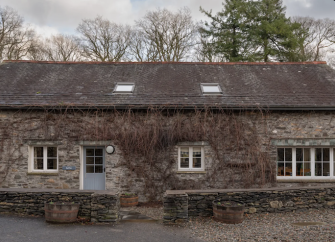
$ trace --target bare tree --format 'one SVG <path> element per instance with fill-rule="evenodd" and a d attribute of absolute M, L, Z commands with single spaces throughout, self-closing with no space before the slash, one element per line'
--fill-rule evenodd
<path fill-rule="evenodd" d="M 58 61 L 79 61 L 82 59 L 79 45 L 79 41 L 76 36 L 59 34 L 58 35 L 54 35 L 49 38 L 47 38 L 43 41 L 35 40 L 33 47 L 30 52 L 31 56 L 31 59 L 39 60 Z"/>
<path fill-rule="evenodd" d="M 140 30 L 133 30 L 132 35 L 131 44 L 130 44 L 128 52 L 131 58 L 131 59 L 135 60 L 139 62 L 150 62 L 159 61 L 159 56 L 157 48 L 156 49 L 154 45 L 150 39 L 146 39 L 143 32 Z"/>
<path fill-rule="evenodd" d="M 326 61 L 327 59 L 327 64 L 334 69 L 335 69 L 335 48 L 331 50 L 327 56 Z"/>
<path fill-rule="evenodd" d="M 198 38 L 198 41 L 194 48 L 192 56 L 193 56 L 192 61 L 207 62 L 226 62 L 227 60 L 224 55 L 215 51 L 215 46 L 211 40 L 211 38 L 202 36 L 200 32 L 199 33 L 197 40 Z"/>
<path fill-rule="evenodd" d="M 26 58 L 32 46 L 32 43 L 35 37 L 35 31 L 31 29 L 28 27 L 26 27 L 12 33 L 11 41 L 9 41 L 7 46 L 6 46 L 4 55 L 4 59 L 13 60 L 17 60 L 21 59 Z"/>
<path fill-rule="evenodd" d="M 94 61 L 122 61 L 126 59 L 126 51 L 130 43 L 131 39 L 131 30 L 129 26 L 119 25 L 103 19 L 99 16 L 92 20 L 88 19 L 82 20 L 77 29 L 77 30 L 81 35 L 81 45 L 84 57 Z"/>
<path fill-rule="evenodd" d="M 144 16 L 142 20 L 136 22 L 137 27 L 148 45 L 157 52 L 159 61 L 181 61 L 188 58 L 191 50 L 195 44 L 195 36 L 198 30 L 197 25 L 193 22 L 190 11 L 187 7 L 181 9 L 176 13 L 172 13 L 166 9 L 149 12 Z"/>
<path fill-rule="evenodd" d="M 28 26 L 24 26 L 23 18 L 15 11 L 9 7 L 0 8 L 0 60 L 7 59 L 21 59 L 27 55 L 30 48 L 31 48 L 31 44 L 34 38 L 35 32 Z"/>
<path fill-rule="evenodd" d="M 300 45 L 299 49 L 301 58 L 300 61 L 316 61 L 326 58 L 327 50 L 333 46 L 335 46 L 335 20 L 325 19 L 316 19 L 309 17 L 293 17 L 292 21 L 300 24 L 301 26 L 299 33 L 295 33 L 300 37 Z"/>
<path fill-rule="evenodd" d="M 36 36 L 33 40 L 31 44 L 31 46 L 28 52 L 27 59 L 32 60 L 40 61 L 41 60 L 48 60 L 48 59 L 44 51 L 43 50 L 44 45 L 44 41 L 42 37 L 38 36 Z"/>

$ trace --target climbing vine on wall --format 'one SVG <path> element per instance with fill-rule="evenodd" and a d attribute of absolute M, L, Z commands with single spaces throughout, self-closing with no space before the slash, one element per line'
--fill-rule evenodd
<path fill-rule="evenodd" d="M 158 108 L 128 109 L 121 110 L 92 108 L 83 110 L 72 106 L 61 106 L 52 108 L 38 107 L 23 109 L 13 112 L 11 119 L 0 119 L 1 131 L 0 152 L 2 179 L 5 180 L 6 176 L 10 171 L 11 164 L 22 162 L 22 153 L 20 149 L 27 139 L 45 140 L 49 141 L 66 139 L 70 142 L 83 141 L 108 141 L 116 145 L 123 155 L 120 164 L 142 181 L 147 197 L 153 200 L 158 199 L 166 189 L 194 189 L 201 188 L 202 183 L 188 180 L 182 180 L 176 172 L 177 161 L 174 147 L 182 142 L 195 142 L 204 141 L 212 151 L 206 159 L 211 159 L 211 167 L 206 167 L 206 173 L 204 179 L 208 188 L 227 188 L 233 185 L 240 187 L 247 187 L 254 183 L 260 186 L 275 182 L 275 164 L 271 161 L 267 151 L 270 144 L 266 134 L 266 112 L 258 110 L 253 112 L 241 110 L 236 111 L 206 108 L 183 109 L 166 106 Z M 6 151 L 6 147 L 12 147 L 12 149 Z M 221 186 L 226 183 L 226 187 Z"/>

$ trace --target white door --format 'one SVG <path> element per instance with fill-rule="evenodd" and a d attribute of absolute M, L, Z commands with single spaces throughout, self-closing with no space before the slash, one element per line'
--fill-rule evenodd
<path fill-rule="evenodd" d="M 84 190 L 105 190 L 105 155 L 104 157 L 105 152 L 103 151 L 105 151 L 103 147 L 84 147 Z"/>

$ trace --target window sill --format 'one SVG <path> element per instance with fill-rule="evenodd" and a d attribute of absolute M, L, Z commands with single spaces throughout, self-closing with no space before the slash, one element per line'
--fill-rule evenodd
<path fill-rule="evenodd" d="M 298 183 L 335 183 L 335 178 L 329 179 L 330 178 L 326 179 L 277 179 L 277 182 L 280 183 L 295 183 L 293 182 Z"/>
<path fill-rule="evenodd" d="M 197 174 L 204 174 L 207 172 L 205 171 L 177 171 L 177 174 L 182 173 Z"/>
<path fill-rule="evenodd" d="M 56 172 L 27 172 L 27 175 L 38 175 L 53 176 L 58 176 L 58 171 Z"/>

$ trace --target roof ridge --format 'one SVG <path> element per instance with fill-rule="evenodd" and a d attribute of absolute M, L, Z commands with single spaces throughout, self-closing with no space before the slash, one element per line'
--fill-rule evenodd
<path fill-rule="evenodd" d="M 64 61 L 46 61 L 24 60 L 3 60 L 2 64 L 3 63 L 29 63 L 50 64 L 135 64 L 139 65 L 144 64 L 172 64 L 205 65 L 296 65 L 301 64 L 305 65 L 310 64 L 327 64 L 327 62 L 326 61 L 322 61 L 300 62 L 92 62 L 86 62 Z"/>

